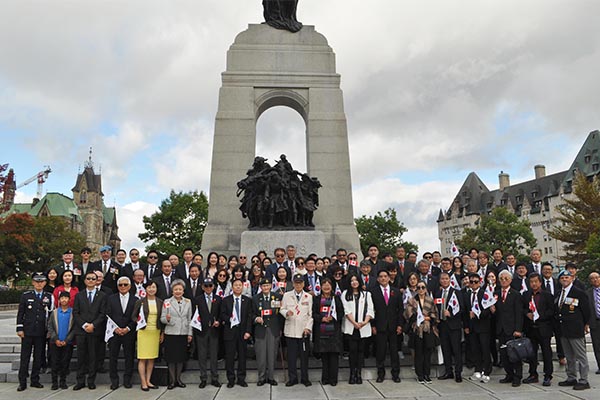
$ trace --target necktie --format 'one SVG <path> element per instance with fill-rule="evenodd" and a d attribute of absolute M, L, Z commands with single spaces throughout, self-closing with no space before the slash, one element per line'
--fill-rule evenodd
<path fill-rule="evenodd" d="M 595 290 L 594 288 L 595 296 L 595 300 L 596 298 L 595 305 L 597 318 L 599 318 L 600 320 L 600 288 L 596 288 Z"/>
<path fill-rule="evenodd" d="M 192 291 L 193 297 L 195 297 L 196 289 L 196 281 L 194 281 L 192 285 Z"/>
<path fill-rule="evenodd" d="M 310 283 L 310 287 L 313 291 L 315 289 L 314 284 L 314 276 L 310 275 L 309 278 L 310 282 L 309 285 Z"/>
<path fill-rule="evenodd" d="M 475 304 L 476 300 L 476 292 L 472 292 L 471 302 L 471 306 L 473 306 Z"/>
<path fill-rule="evenodd" d="M 152 278 L 154 274 L 154 266 L 150 265 L 152 266 L 149 266 L 149 278 Z"/>
<path fill-rule="evenodd" d="M 93 292 L 88 292 L 88 299 L 90 303 L 90 305 L 93 301 Z"/>
<path fill-rule="evenodd" d="M 446 318 L 445 313 L 447 298 L 447 289 L 443 289 L 442 298 L 442 303 L 441 314 L 440 318 L 443 320 L 447 319 Z"/>
<path fill-rule="evenodd" d="M 385 287 L 384 290 L 384 297 L 386 305 L 388 305 L 389 299 L 387 291 L 387 287 Z"/>
<path fill-rule="evenodd" d="M 168 277 L 166 277 L 166 290 L 168 296 L 170 293 L 170 278 Z"/>
<path fill-rule="evenodd" d="M 104 275 L 106 275 L 107 271 L 107 263 L 108 262 L 104 261 L 104 265 L 103 270 Z"/>
<path fill-rule="evenodd" d="M 208 296 L 206 296 L 207 306 L 210 313 L 212 309 L 212 299 L 210 295 Z"/>
<path fill-rule="evenodd" d="M 123 314 L 125 314 L 127 305 L 127 301 L 126 296 L 121 296 L 121 303 Z"/>
<path fill-rule="evenodd" d="M 368 285 L 369 281 L 369 275 L 366 275 L 365 278 L 365 284 Z"/>
<path fill-rule="evenodd" d="M 559 307 L 562 307 L 564 303 L 566 295 L 566 292 L 564 288 L 563 287 L 561 294 L 561 296 L 559 302 Z"/>
<path fill-rule="evenodd" d="M 300 302 L 300 298 L 301 298 L 300 294 L 296 294 L 297 302 L 299 303 Z"/>
<path fill-rule="evenodd" d="M 502 294 L 502 301 L 505 302 L 507 293 L 507 290 L 505 289 L 503 289 Z"/>
<path fill-rule="evenodd" d="M 42 298 L 42 293 L 37 293 L 37 297 L 40 301 Z"/>
<path fill-rule="evenodd" d="M 241 319 L 240 311 L 239 298 L 236 297 L 235 300 L 235 311 L 238 318 L 239 319 Z"/>

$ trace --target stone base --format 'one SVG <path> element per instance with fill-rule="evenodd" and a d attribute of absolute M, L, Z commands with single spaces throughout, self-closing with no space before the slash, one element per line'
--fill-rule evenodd
<path fill-rule="evenodd" d="M 261 250 L 266 251 L 269 257 L 273 258 L 274 249 L 279 247 L 284 248 L 288 245 L 295 245 L 297 252 L 297 256 L 304 257 L 312 253 L 322 256 L 326 256 L 325 239 L 323 232 L 319 231 L 299 231 L 246 231 L 241 234 L 241 252 L 250 256 L 256 254 Z"/>

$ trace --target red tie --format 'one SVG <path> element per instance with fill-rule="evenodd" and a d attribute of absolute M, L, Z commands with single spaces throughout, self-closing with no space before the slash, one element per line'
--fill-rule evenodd
<path fill-rule="evenodd" d="M 384 297 L 386 304 L 387 305 L 388 305 L 389 299 L 387 291 L 387 288 L 384 288 Z"/>
<path fill-rule="evenodd" d="M 507 293 L 507 290 L 505 289 L 503 289 L 502 301 L 505 302 Z"/>
<path fill-rule="evenodd" d="M 368 284 L 369 280 L 369 276 L 367 276 L 369 275 L 365 276 L 365 284 Z"/>

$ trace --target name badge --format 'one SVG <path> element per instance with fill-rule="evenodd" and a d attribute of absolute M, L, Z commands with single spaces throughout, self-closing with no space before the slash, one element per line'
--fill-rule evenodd
<path fill-rule="evenodd" d="M 305 302 L 301 302 L 301 305 L 306 306 L 310 305 L 309 304 L 308 301 L 303 301 Z"/>
<path fill-rule="evenodd" d="M 79 268 L 75 268 L 74 271 L 74 275 L 79 276 L 82 274 L 81 270 Z"/>
<path fill-rule="evenodd" d="M 118 274 L 118 269 L 116 268 L 110 268 L 110 271 L 109 272 L 113 274 Z"/>
<path fill-rule="evenodd" d="M 565 299 L 564 304 L 569 305 L 577 306 L 578 304 L 578 299 L 568 297 L 566 298 Z"/>

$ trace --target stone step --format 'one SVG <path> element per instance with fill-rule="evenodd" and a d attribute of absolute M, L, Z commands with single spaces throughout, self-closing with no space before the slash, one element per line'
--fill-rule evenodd
<path fill-rule="evenodd" d="M 20 345 L 21 343 L 21 339 L 15 334 L 16 335 L 12 335 L 8 336 L 9 335 L 0 336 L 0 344 L 16 344 Z"/>
<path fill-rule="evenodd" d="M 20 353 L 21 346 L 20 345 L 6 344 L 2 344 L 4 345 L 0 345 L 0 354 Z"/>

